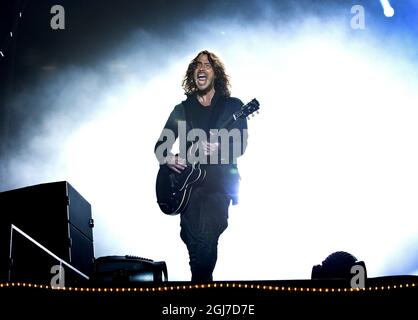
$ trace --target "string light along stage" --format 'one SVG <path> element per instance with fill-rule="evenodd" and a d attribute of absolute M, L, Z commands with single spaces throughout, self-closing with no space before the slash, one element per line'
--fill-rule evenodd
<path fill-rule="evenodd" d="M 322 287 L 270 285 L 263 285 L 251 283 L 242 283 L 228 282 L 187 285 L 169 285 L 146 287 L 142 286 L 134 287 L 57 287 L 41 284 L 22 282 L 8 282 L 0 283 L 0 289 L 5 288 L 31 288 L 35 290 L 52 290 L 82 292 L 95 292 L 105 294 L 131 292 L 149 293 L 162 292 L 171 292 L 196 290 L 221 289 L 236 288 L 244 290 L 277 291 L 281 292 L 304 293 L 309 293 L 313 295 L 340 293 L 350 293 L 355 294 L 366 291 L 369 292 L 385 292 L 394 290 L 399 291 L 414 289 L 418 286 L 418 283 L 414 281 L 398 281 L 395 283 L 391 283 L 375 285 L 370 285 L 364 288 L 356 288 L 340 286 L 334 287 L 330 286 L 326 287 Z"/>

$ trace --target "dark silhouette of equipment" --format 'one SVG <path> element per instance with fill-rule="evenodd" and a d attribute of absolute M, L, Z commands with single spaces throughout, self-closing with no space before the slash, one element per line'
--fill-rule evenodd
<path fill-rule="evenodd" d="M 62 181 L 36 185 L 8 191 L 0 193 L 0 281 L 23 281 L 49 284 L 52 276 L 51 269 L 54 265 L 59 265 L 61 261 L 57 257 L 69 264 L 88 278 L 93 270 L 94 258 L 93 235 L 93 220 L 91 214 L 91 206 L 67 181 Z M 66 285 L 75 284 L 86 279 L 80 278 L 77 273 L 73 273 L 71 268 L 66 270 Z M 13 230 L 12 225 L 18 228 Z"/>
<path fill-rule="evenodd" d="M 168 277 L 166 264 L 163 260 L 157 262 L 150 259 L 134 256 L 127 255 L 123 256 L 106 256 L 97 258 L 95 262 L 95 271 L 92 280 L 95 285 L 118 286 L 129 286 L 141 282 L 154 282 L 159 283 L 164 281 L 168 281 Z"/>
<path fill-rule="evenodd" d="M 349 253 L 344 251 L 338 251 L 331 254 L 323 261 L 321 265 L 313 265 L 311 279 L 349 279 L 354 275 L 351 271 L 353 266 L 358 265 L 362 266 L 366 270 L 365 262 L 361 261 L 358 261 L 356 257 Z"/>

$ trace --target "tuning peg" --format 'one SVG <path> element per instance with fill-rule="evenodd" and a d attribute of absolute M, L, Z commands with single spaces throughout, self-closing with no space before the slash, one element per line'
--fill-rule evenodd
<path fill-rule="evenodd" d="M 252 118 L 253 117 L 256 115 L 252 114 Z"/>
<path fill-rule="evenodd" d="M 247 116 L 247 120 L 250 120 L 250 118 L 251 117 Z"/>

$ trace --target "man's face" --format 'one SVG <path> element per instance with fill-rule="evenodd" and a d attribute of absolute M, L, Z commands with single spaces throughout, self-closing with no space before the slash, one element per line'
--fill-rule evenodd
<path fill-rule="evenodd" d="M 214 83 L 215 77 L 213 68 L 209 61 L 207 54 L 201 54 L 197 59 L 197 63 L 196 67 L 194 71 L 194 80 L 197 87 L 200 92 L 208 92 L 214 87 Z"/>

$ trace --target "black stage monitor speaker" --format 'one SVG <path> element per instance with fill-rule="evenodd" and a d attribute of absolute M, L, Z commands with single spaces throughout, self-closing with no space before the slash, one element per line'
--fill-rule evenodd
<path fill-rule="evenodd" d="M 30 281 L 31 279 L 48 284 L 51 277 L 51 267 L 59 263 L 22 234 L 27 235 L 38 243 L 85 275 L 89 276 L 93 273 L 94 261 L 93 230 L 93 221 L 91 213 L 91 206 L 67 181 L 60 181 L 21 188 L 0 193 L 0 281 Z M 15 226 L 24 233 L 15 232 L 11 233 L 11 225 Z M 12 261 L 9 256 L 10 247 L 12 247 Z M 15 242 L 10 246 L 11 238 Z"/>
<path fill-rule="evenodd" d="M 123 256 L 105 256 L 97 258 L 95 262 L 95 271 L 92 280 L 95 285 L 118 286 L 131 286 L 141 282 L 153 282 L 160 283 L 168 280 L 167 268 L 165 261 L 154 261 L 151 259 L 128 255 Z"/>

